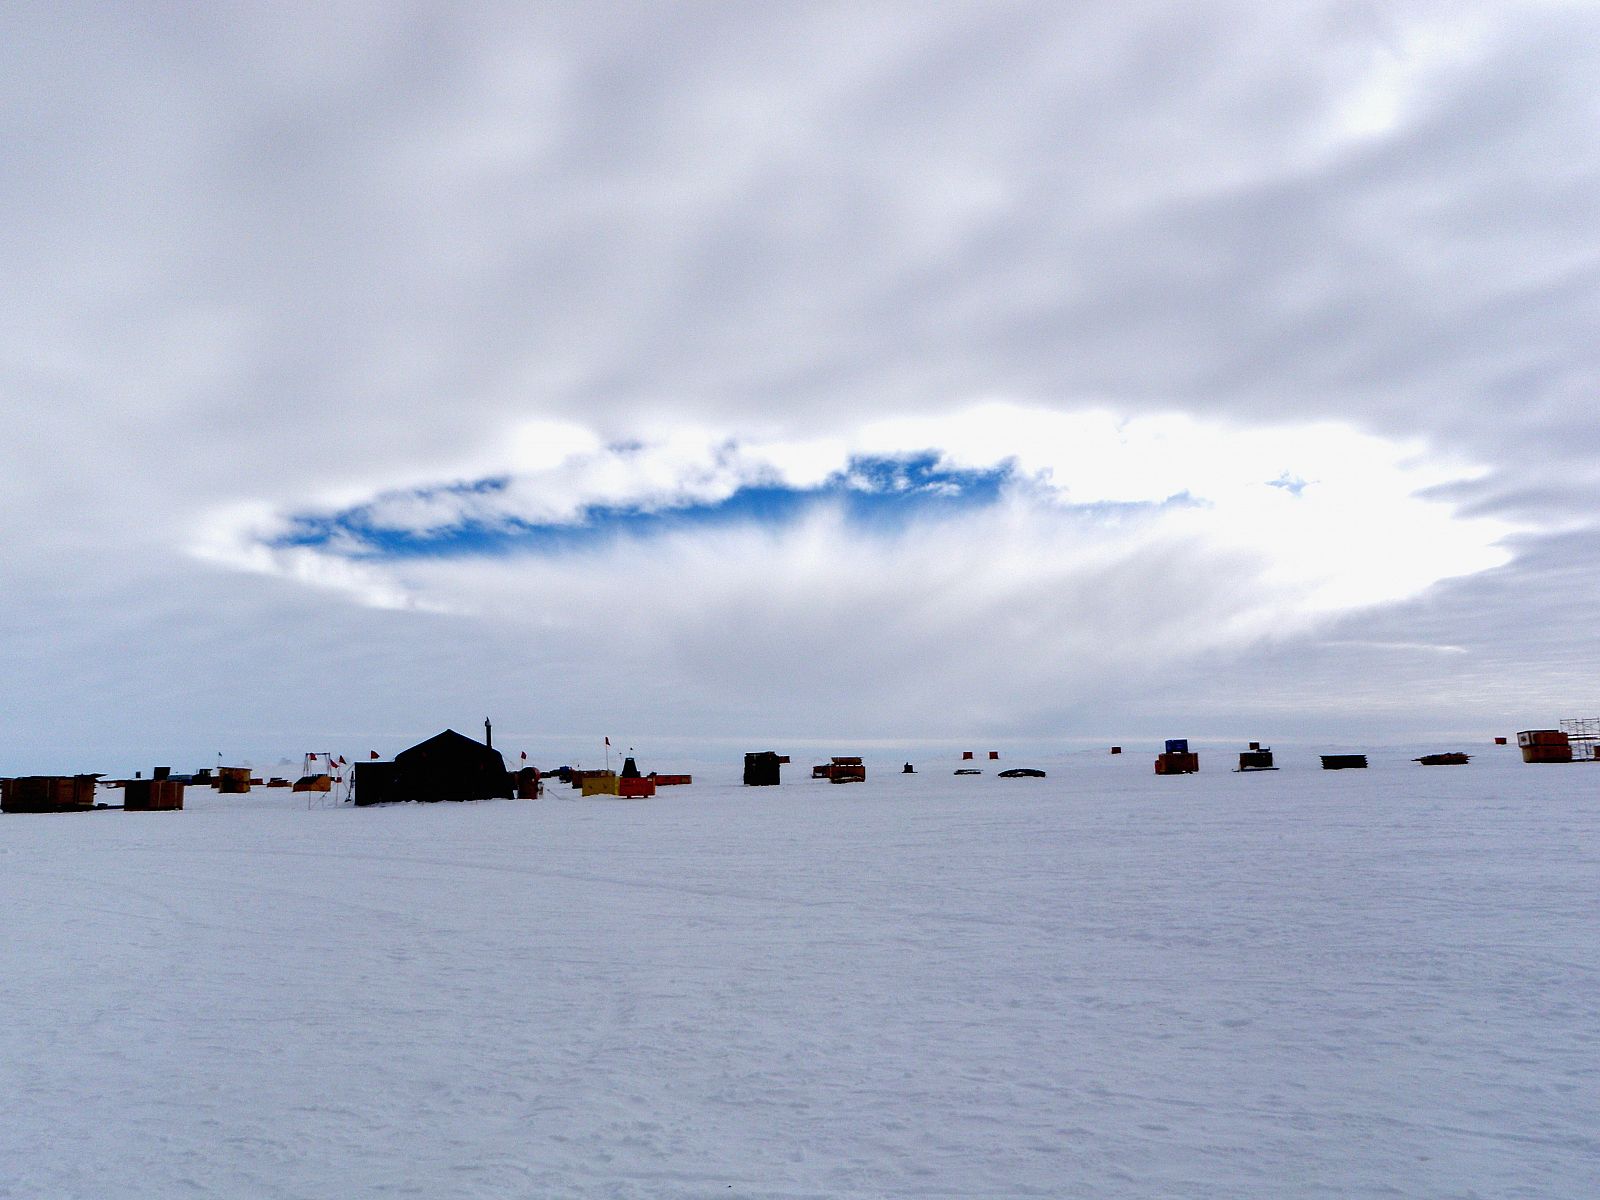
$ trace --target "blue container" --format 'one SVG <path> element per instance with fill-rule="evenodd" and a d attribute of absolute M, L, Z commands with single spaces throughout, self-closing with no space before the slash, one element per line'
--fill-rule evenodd
<path fill-rule="evenodd" d="M 1188 753 L 1188 744 L 1187 739 L 1168 739 L 1165 743 L 1165 748 L 1167 753 Z"/>

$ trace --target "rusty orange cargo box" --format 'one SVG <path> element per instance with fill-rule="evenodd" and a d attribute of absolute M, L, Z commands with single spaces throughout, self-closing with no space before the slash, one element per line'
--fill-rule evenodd
<path fill-rule="evenodd" d="M 1191 773 L 1197 773 L 1199 769 L 1199 753 L 1174 751 L 1161 753 L 1155 760 L 1155 773 L 1159 775 L 1173 775 Z"/>
<path fill-rule="evenodd" d="M 1563 730 L 1530 730 L 1517 733 L 1517 743 L 1520 747 L 1537 746 L 1565 746 L 1569 744 L 1569 737 Z"/>
<path fill-rule="evenodd" d="M 828 768 L 828 777 L 831 782 L 837 784 L 851 782 L 864 782 L 866 777 L 865 767 L 861 758 L 853 756 L 837 756 L 832 758 Z"/>

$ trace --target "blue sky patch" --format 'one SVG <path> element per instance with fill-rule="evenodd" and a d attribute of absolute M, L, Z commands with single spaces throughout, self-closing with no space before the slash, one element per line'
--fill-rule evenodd
<path fill-rule="evenodd" d="M 538 523 L 513 517 L 469 518 L 438 528 L 418 530 L 378 522 L 376 504 L 355 506 L 330 514 L 296 516 L 289 531 L 271 542 L 274 547 L 336 548 L 339 553 L 359 559 L 489 556 L 520 552 L 557 555 L 618 538 L 644 539 L 686 529 L 752 524 L 774 526 L 791 523 L 823 503 L 839 506 L 850 523 L 870 530 L 895 531 L 915 520 L 992 505 L 1015 475 L 1010 463 L 989 469 L 963 470 L 941 466 L 937 455 L 929 453 L 905 458 L 861 457 L 814 488 L 797 488 L 780 484 L 749 485 L 722 500 L 665 506 L 595 505 L 584 508 L 572 522 Z M 410 498 L 427 501 L 460 497 L 492 497 L 510 487 L 508 477 L 494 478 L 386 496 L 385 501 Z"/>

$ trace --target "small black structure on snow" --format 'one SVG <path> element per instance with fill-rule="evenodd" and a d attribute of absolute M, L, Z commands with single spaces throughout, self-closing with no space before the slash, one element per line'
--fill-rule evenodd
<path fill-rule="evenodd" d="M 627 778 L 636 779 L 641 777 L 640 772 L 636 764 L 634 757 L 628 755 L 625 759 L 620 775 L 621 778 Z"/>
<path fill-rule="evenodd" d="M 743 782 L 745 786 L 771 786 L 780 784 L 780 756 L 771 751 L 746 753 L 744 761 Z"/>
<path fill-rule="evenodd" d="M 374 762 L 357 764 L 354 779 L 354 803 L 359 806 L 398 801 L 459 801 L 512 797 L 511 780 L 500 752 L 449 729 L 396 755 L 392 763 Z"/>
<path fill-rule="evenodd" d="M 1240 752 L 1237 772 L 1242 773 L 1249 772 L 1277 770 L 1270 747 L 1262 747 L 1258 742 L 1251 742 L 1248 751 Z"/>
<path fill-rule="evenodd" d="M 1043 770 L 1028 768 L 1013 768 L 999 772 L 997 778 L 1045 778 L 1047 773 Z"/>
<path fill-rule="evenodd" d="M 915 773 L 914 767 L 910 762 L 906 762 L 903 767 L 902 774 L 908 774 Z"/>
<path fill-rule="evenodd" d="M 1322 769 L 1327 770 L 1356 769 L 1364 769 L 1368 767 L 1367 755 L 1363 754 L 1340 754 L 1336 755 L 1320 755 Z"/>

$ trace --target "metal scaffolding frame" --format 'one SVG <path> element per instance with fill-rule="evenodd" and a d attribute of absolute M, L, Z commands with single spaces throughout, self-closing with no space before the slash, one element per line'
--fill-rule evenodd
<path fill-rule="evenodd" d="M 1600 717 L 1566 719 L 1559 721 L 1560 729 L 1567 734 L 1572 747 L 1574 760 L 1593 760 L 1600 759 Z"/>

